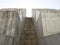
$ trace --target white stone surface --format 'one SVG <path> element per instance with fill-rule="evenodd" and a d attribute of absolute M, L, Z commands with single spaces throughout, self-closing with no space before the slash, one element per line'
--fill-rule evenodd
<path fill-rule="evenodd" d="M 42 28 L 43 28 L 43 32 L 42 32 L 44 34 L 44 36 L 49 36 L 49 35 L 53 35 L 54 34 L 60 33 L 60 10 L 56 10 L 56 9 L 35 9 L 33 12 L 34 13 L 35 10 L 36 18 L 34 17 L 34 14 L 33 15 L 34 20 L 38 21 L 36 23 L 38 26 L 39 27 L 40 25 L 38 25 L 41 21 L 42 20 Z M 41 29 L 39 29 L 41 31 Z M 41 15 L 39 16 L 39 15 Z M 40 19 L 42 19 L 40 20 Z M 41 17 L 40 16 L 41 16 Z"/>
<path fill-rule="evenodd" d="M 43 28 L 44 36 L 52 35 L 58 33 L 60 33 L 60 14 L 57 13 L 60 13 L 60 12 L 56 11 L 55 13 L 54 10 L 52 12 L 48 10 L 48 11 L 44 13 L 43 11 L 42 13 L 44 14 L 40 14 L 42 15 L 42 22 Z"/>

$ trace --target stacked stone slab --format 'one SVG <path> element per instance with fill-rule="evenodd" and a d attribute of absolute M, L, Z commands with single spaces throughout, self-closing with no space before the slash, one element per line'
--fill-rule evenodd
<path fill-rule="evenodd" d="M 0 45 L 18 45 L 19 44 L 19 40 L 22 29 L 23 25 L 22 23 L 24 19 L 25 13 L 25 9 L 1 9 L 0 12 Z"/>
<path fill-rule="evenodd" d="M 33 15 L 33 19 L 37 30 L 36 30 L 39 42 L 39 45 L 60 45 L 60 10 L 56 9 L 33 9 L 32 11 Z"/>
<path fill-rule="evenodd" d="M 20 45 L 38 45 L 38 43 L 37 40 L 38 42 L 35 29 L 34 24 L 32 18 L 26 18 L 25 21 L 23 30 L 20 41 Z"/>

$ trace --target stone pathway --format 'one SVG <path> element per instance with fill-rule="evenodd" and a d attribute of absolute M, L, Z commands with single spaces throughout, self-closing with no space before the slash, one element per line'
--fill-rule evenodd
<path fill-rule="evenodd" d="M 38 45 L 38 43 L 36 33 L 34 25 L 32 18 L 27 18 L 26 17 L 25 22 L 22 34 L 20 41 L 20 45 Z"/>

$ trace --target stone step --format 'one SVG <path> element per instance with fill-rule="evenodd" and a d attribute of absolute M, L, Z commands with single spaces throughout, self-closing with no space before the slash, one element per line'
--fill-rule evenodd
<path fill-rule="evenodd" d="M 21 45 L 37 45 L 37 42 L 39 41 L 35 40 L 21 40 Z"/>
<path fill-rule="evenodd" d="M 26 17 L 25 22 L 22 34 L 20 41 L 20 45 L 37 45 L 38 44 L 37 41 L 38 43 L 36 34 L 34 24 L 32 20 L 32 18 L 27 18 Z"/>

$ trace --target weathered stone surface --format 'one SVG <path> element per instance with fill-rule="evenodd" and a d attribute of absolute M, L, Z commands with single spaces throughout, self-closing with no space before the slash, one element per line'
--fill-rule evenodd
<path fill-rule="evenodd" d="M 33 15 L 33 19 L 36 27 L 36 30 L 39 42 L 39 45 L 60 45 L 59 41 L 60 42 L 59 36 L 60 38 L 59 34 L 60 36 L 60 10 L 52 9 L 33 9 L 33 13 L 32 11 Z"/>
<path fill-rule="evenodd" d="M 42 26 L 43 26 L 43 34 L 44 34 L 44 36 L 48 36 L 48 35 L 56 34 L 56 33 L 60 33 L 60 28 L 59 28 L 60 27 L 60 23 L 59 22 L 60 22 L 60 10 L 55 10 L 55 9 L 36 9 L 36 10 L 33 10 L 33 16 L 36 21 L 36 24 L 39 24 L 38 26 L 41 27 L 39 26 L 41 21 Z M 35 15 L 34 15 L 35 14 Z M 35 17 L 34 16 L 35 16 Z"/>
<path fill-rule="evenodd" d="M 26 11 L 25 9 L 0 9 L 0 45 L 18 45 L 20 40 L 19 41 L 21 33 L 24 21 L 23 23 L 23 21 L 26 14 L 25 10 Z M 3 37 L 4 37 L 4 38 L 3 39 Z M 1 40 L 2 40 L 2 41 L 1 42 Z"/>
<path fill-rule="evenodd" d="M 26 18 L 25 21 L 23 30 L 22 35 L 20 41 L 20 45 L 38 45 L 37 41 L 37 37 L 34 27 L 35 29 L 33 21 L 32 22 L 32 18 Z M 32 28 L 34 29 L 31 29 Z"/>

